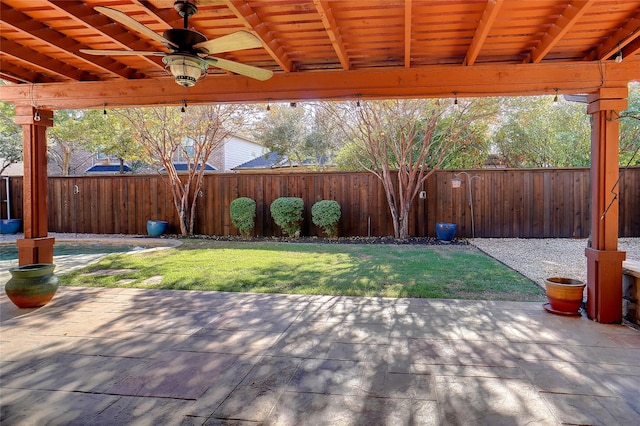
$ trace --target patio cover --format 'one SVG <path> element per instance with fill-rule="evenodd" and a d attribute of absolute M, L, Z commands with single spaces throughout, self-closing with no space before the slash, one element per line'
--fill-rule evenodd
<path fill-rule="evenodd" d="M 588 94 L 587 112 L 592 115 L 592 246 L 587 249 L 588 287 L 588 316 L 601 322 L 621 322 L 621 278 L 624 253 L 618 251 L 618 205 L 611 190 L 618 178 L 619 111 L 626 109 L 627 82 L 640 80 L 640 1 L 590 0 L 489 0 L 455 1 L 432 0 L 288 1 L 198 0 L 198 13 L 189 20 L 190 26 L 211 39 L 240 30 L 251 31 L 263 41 L 262 48 L 227 53 L 218 56 L 274 71 L 273 79 L 261 82 L 210 68 L 208 76 L 187 90 L 171 81 L 159 57 L 125 56 L 104 57 L 81 54 L 78 49 L 166 51 L 157 41 L 132 31 L 92 9 L 95 5 L 117 8 L 158 33 L 183 25 L 170 0 L 89 0 L 85 1 L 1 0 L 0 5 L 0 78 L 10 83 L 0 87 L 0 99 L 16 104 L 16 122 L 23 126 L 25 159 L 24 208 L 25 238 L 19 242 L 20 264 L 51 261 L 53 240 L 47 236 L 46 186 L 46 128 L 52 125 L 53 111 L 60 109 L 193 104 L 219 102 L 293 102 L 309 99 L 370 99 L 404 97 L 465 97 L 554 94 Z"/>

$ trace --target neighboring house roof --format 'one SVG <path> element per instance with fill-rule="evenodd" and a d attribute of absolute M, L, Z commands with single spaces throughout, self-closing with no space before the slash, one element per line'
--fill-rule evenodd
<path fill-rule="evenodd" d="M 173 162 L 174 166 L 177 172 L 187 172 L 189 169 L 189 163 L 185 162 Z M 205 163 L 205 171 L 216 171 L 217 169 L 208 163 Z M 163 166 L 160 170 L 161 174 L 162 173 L 166 172 L 166 170 Z M 201 169 L 201 165 L 199 163 L 196 170 L 200 170 Z"/>
<path fill-rule="evenodd" d="M 286 168 L 290 167 L 288 155 L 280 155 L 274 152 L 270 152 L 270 153 L 260 156 L 252 160 L 233 168 L 234 171 L 253 170 L 260 170 L 271 169 Z M 317 159 L 309 158 L 311 159 L 306 159 L 301 162 L 295 161 L 290 162 L 292 167 L 306 167 L 319 165 Z M 320 165 L 324 166 L 328 165 L 328 158 L 324 156 L 320 160 Z"/>
<path fill-rule="evenodd" d="M 254 159 L 246 162 L 235 167 L 231 170 L 245 170 L 266 169 L 270 169 L 282 166 L 280 165 L 283 161 L 287 164 L 286 157 L 280 155 L 274 152 L 270 152 Z"/>
<path fill-rule="evenodd" d="M 23 176 L 24 174 L 24 164 L 21 160 L 20 162 L 14 163 L 8 166 L 2 174 L 4 176 Z"/>
<path fill-rule="evenodd" d="M 120 164 L 96 164 L 85 170 L 85 173 L 120 173 Z M 131 172 L 131 168 L 127 165 L 123 165 L 123 172 Z"/>

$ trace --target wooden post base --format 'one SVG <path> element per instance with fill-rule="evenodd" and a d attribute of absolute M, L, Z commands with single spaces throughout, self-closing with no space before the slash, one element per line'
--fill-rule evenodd
<path fill-rule="evenodd" d="M 18 262 L 19 266 L 31 264 L 44 263 L 53 263 L 53 249 L 55 238 L 51 237 L 41 237 L 39 238 L 31 238 L 19 239 L 16 241 L 18 249 Z"/>
<path fill-rule="evenodd" d="M 622 319 L 622 263 L 626 258 L 626 253 L 619 251 L 610 251 L 598 250 L 591 248 L 586 248 L 585 252 L 587 259 L 588 268 L 587 287 L 587 314 L 589 318 L 601 323 L 621 323 Z"/>

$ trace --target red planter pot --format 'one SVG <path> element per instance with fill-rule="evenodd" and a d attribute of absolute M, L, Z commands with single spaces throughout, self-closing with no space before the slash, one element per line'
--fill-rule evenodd
<path fill-rule="evenodd" d="M 548 303 L 544 305 L 547 311 L 563 315 L 580 315 L 579 311 L 581 307 L 583 298 L 583 293 L 585 285 L 582 281 L 566 278 L 553 277 L 545 279 L 546 292 Z"/>

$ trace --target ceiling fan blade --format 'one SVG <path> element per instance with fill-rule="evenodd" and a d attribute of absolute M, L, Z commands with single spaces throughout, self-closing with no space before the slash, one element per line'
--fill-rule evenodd
<path fill-rule="evenodd" d="M 97 6 L 93 8 L 100 13 L 123 25 L 140 33 L 160 43 L 178 48 L 179 46 L 163 37 L 144 25 L 138 22 L 121 11 L 107 7 L 101 6 Z"/>
<path fill-rule="evenodd" d="M 247 49 L 262 47 L 262 41 L 257 37 L 251 33 L 246 31 L 239 31 L 234 33 L 214 39 L 195 44 L 193 48 L 204 48 L 211 54 L 233 51 Z"/>
<path fill-rule="evenodd" d="M 272 71 L 227 60 L 219 58 L 208 57 L 204 59 L 211 65 L 237 74 L 242 75 L 262 81 L 268 80 L 272 77 L 273 73 Z"/>
<path fill-rule="evenodd" d="M 82 53 L 92 55 L 118 56 L 165 56 L 166 54 L 162 52 L 139 51 L 123 50 L 124 51 L 116 50 L 111 50 L 89 49 L 80 49 L 79 51 Z"/>

